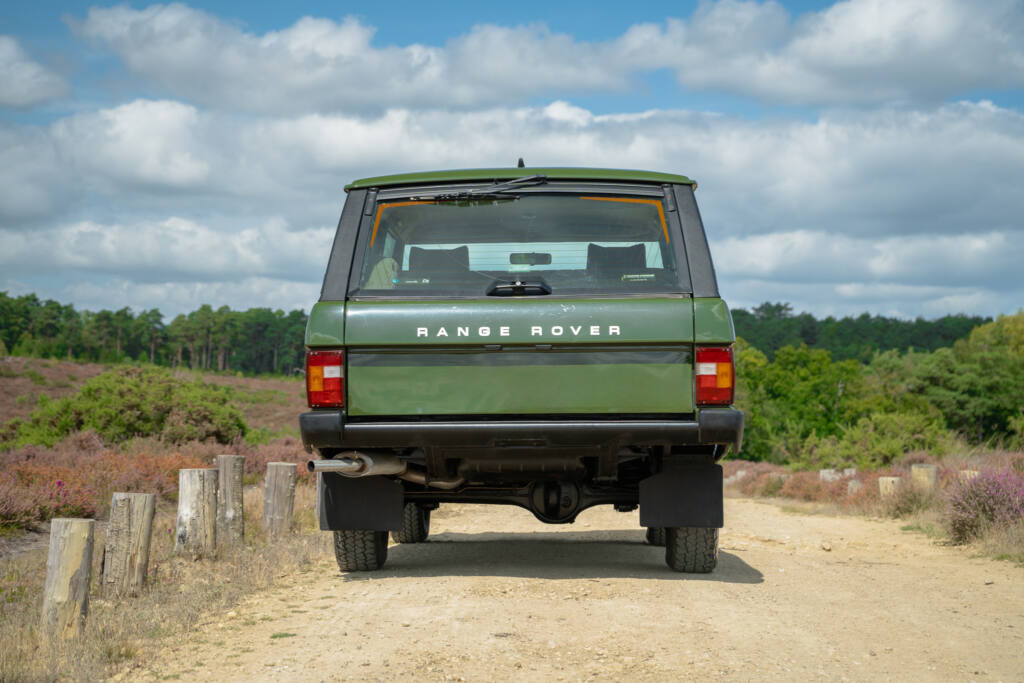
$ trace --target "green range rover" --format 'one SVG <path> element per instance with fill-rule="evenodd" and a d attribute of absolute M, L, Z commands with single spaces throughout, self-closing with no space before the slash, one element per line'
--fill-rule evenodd
<path fill-rule="evenodd" d="M 694 194 L 695 182 L 677 174 L 602 169 L 519 168 L 416 173 L 370 178 L 350 183 L 318 303 L 313 306 L 306 334 L 308 411 L 299 417 L 304 445 L 320 457 L 308 465 L 318 476 L 318 513 L 321 529 L 333 531 L 337 558 L 342 571 L 375 570 L 386 561 L 389 531 L 398 543 L 418 543 L 428 538 L 430 512 L 443 503 L 519 505 L 547 524 L 572 523 L 584 508 L 607 504 L 623 512 L 637 509 L 648 543 L 665 546 L 668 567 L 682 572 L 711 572 L 717 564 L 718 532 L 723 523 L 721 456 L 741 445 L 744 415 L 733 407 L 733 328 L 730 312 L 721 298 Z"/>

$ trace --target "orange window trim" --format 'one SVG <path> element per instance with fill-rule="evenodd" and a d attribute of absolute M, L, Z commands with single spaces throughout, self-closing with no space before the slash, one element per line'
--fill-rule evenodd
<path fill-rule="evenodd" d="M 415 205 L 428 204 L 437 203 L 431 200 L 421 200 L 419 201 L 409 201 L 388 203 L 379 205 L 375 216 L 374 225 L 371 236 L 371 242 L 370 246 L 372 247 L 375 241 L 382 215 L 384 209 Z"/>
<path fill-rule="evenodd" d="M 661 200 L 651 199 L 629 198 L 595 197 L 582 196 L 581 199 L 587 200 L 617 202 L 626 203 L 649 204 L 654 205 L 657 209 L 663 230 L 664 235 L 667 243 L 669 242 L 669 234 L 667 230 L 667 225 Z"/>

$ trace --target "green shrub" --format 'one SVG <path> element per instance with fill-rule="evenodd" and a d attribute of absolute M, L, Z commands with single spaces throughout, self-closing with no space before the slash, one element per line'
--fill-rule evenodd
<path fill-rule="evenodd" d="M 956 443 L 956 436 L 945 428 L 940 417 L 930 414 L 910 412 L 876 413 L 859 419 L 855 424 L 844 428 L 838 437 L 810 438 L 805 446 L 802 465 L 812 467 L 854 465 L 863 469 L 874 469 L 889 465 L 907 453 L 917 451 L 925 451 L 933 455 L 941 456 L 953 449 Z"/>
<path fill-rule="evenodd" d="M 112 444 L 136 437 L 156 437 L 171 443 L 195 440 L 210 440 L 226 443 L 245 435 L 247 428 L 238 409 L 229 403 L 233 393 L 230 389 L 177 378 L 168 370 L 155 367 L 120 367 L 92 378 L 73 396 L 55 400 L 40 395 L 37 407 L 28 419 L 13 421 L 0 430 L 0 444 L 7 447 L 35 444 L 51 446 L 66 435 L 82 430 L 92 430 L 108 443 Z"/>

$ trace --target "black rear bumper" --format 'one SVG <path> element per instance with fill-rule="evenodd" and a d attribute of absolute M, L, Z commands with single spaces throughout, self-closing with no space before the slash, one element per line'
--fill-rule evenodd
<path fill-rule="evenodd" d="M 308 412 L 300 415 L 300 429 L 306 449 L 337 448 L 472 447 L 491 448 L 533 446 L 551 447 L 588 446 L 603 448 L 619 446 L 690 445 L 732 445 L 735 453 L 741 449 L 743 431 L 743 413 L 733 408 L 705 408 L 693 419 L 592 419 L 550 420 L 536 419 L 514 420 L 429 420 L 346 421 L 342 411 L 333 410 Z"/>

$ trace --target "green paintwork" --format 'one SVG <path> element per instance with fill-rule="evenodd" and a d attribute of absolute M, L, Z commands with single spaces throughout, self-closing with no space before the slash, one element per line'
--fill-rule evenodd
<path fill-rule="evenodd" d="M 414 357 L 417 348 L 422 349 L 423 363 L 402 365 L 366 365 L 350 362 L 347 370 L 348 410 L 350 415 L 606 413 L 692 413 L 692 362 L 682 362 L 622 362 L 589 349 L 643 350 L 657 343 L 688 350 L 693 335 L 692 302 L 690 298 L 561 299 L 532 297 L 452 301 L 348 302 L 345 345 L 355 354 L 362 349 L 396 349 Z M 514 353 L 517 348 L 534 350 L 539 343 L 572 349 L 552 351 L 554 355 L 515 365 L 489 365 L 482 357 L 484 344 L 501 344 L 504 350 L 489 353 Z M 451 365 L 435 365 L 440 346 L 468 351 Z M 581 364 L 577 355 L 594 353 L 594 363 Z M 480 336 L 480 327 L 489 327 L 489 335 Z M 416 336 L 421 327 L 429 331 L 426 336 Z M 458 336 L 459 326 L 470 334 Z M 448 336 L 437 335 L 443 327 Z"/>
<path fill-rule="evenodd" d="M 681 175 L 656 172 L 632 170 L 578 168 L 493 168 L 421 172 L 373 177 L 354 181 L 345 187 L 345 191 L 374 187 L 478 181 L 501 181 L 536 175 L 546 175 L 549 179 L 570 180 L 593 180 L 695 185 L 695 181 Z"/>
<path fill-rule="evenodd" d="M 495 297 L 489 300 L 429 301 L 349 302 L 345 328 L 345 345 L 350 346 L 381 346 L 525 344 L 693 343 L 693 307 L 691 298 L 556 299 L 547 297 L 509 298 Z M 480 327 L 489 328 L 489 335 L 480 335 Z M 420 328 L 426 328 L 428 334 L 418 336 Z M 538 335 L 531 329 L 537 325 L 542 329 Z M 459 337 L 460 326 L 469 332 Z M 597 326 L 597 334 L 592 334 L 592 326 Z M 611 326 L 620 328 L 616 334 Z"/>
<path fill-rule="evenodd" d="M 695 298 L 693 302 L 694 308 L 694 342 L 700 344 L 731 344 L 735 342 L 735 335 L 732 318 L 727 305 L 724 300 L 717 298 Z"/>
<path fill-rule="evenodd" d="M 311 347 L 341 347 L 344 342 L 345 316 L 344 302 L 319 302 L 314 304 L 308 319 L 305 337 L 305 345 Z"/>
<path fill-rule="evenodd" d="M 480 414 L 682 413 L 693 412 L 692 364 L 680 364 L 539 365 L 514 367 L 476 366 L 442 367 L 350 367 L 348 371 L 349 415 Z"/>

